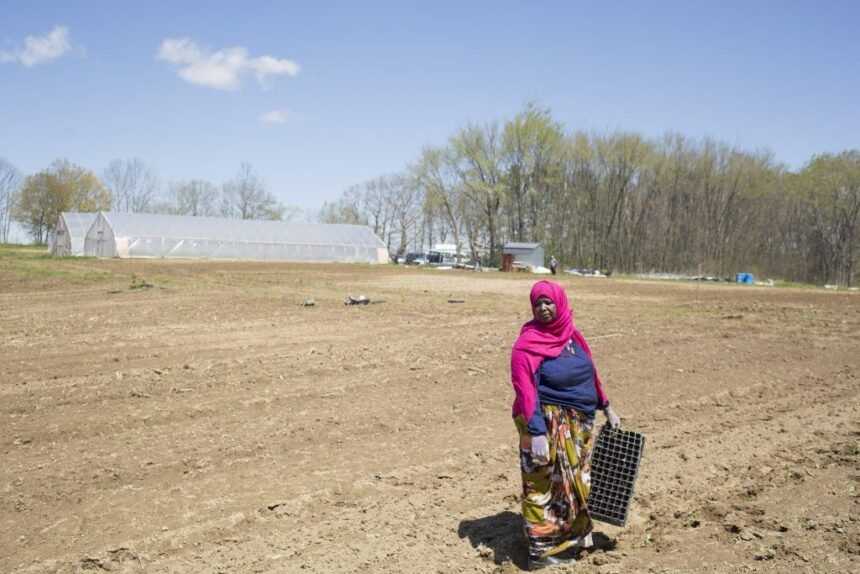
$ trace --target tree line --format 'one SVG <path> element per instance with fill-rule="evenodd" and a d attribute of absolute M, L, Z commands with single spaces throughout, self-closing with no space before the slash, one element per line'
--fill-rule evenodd
<path fill-rule="evenodd" d="M 456 243 L 461 255 L 494 267 L 500 265 L 503 245 L 509 242 L 533 242 L 542 244 L 548 257 L 554 254 L 564 267 L 583 267 L 629 273 L 644 272 L 706 273 L 725 277 L 741 271 L 793 281 L 850 285 L 856 282 L 860 204 L 860 150 L 818 154 L 796 173 L 775 161 L 770 152 L 743 150 L 712 138 L 694 139 L 675 132 L 651 139 L 632 132 L 568 133 L 548 110 L 530 103 L 511 120 L 458 128 L 444 145 L 423 148 L 416 159 L 400 171 L 349 187 L 338 200 L 324 204 L 320 217 L 325 221 L 369 224 L 395 255 L 443 241 Z"/>
<path fill-rule="evenodd" d="M 57 160 L 41 172 L 24 177 L 11 163 L 0 158 L 0 242 L 7 242 L 12 219 L 21 223 L 36 243 L 45 244 L 61 212 L 105 210 L 256 219 L 311 219 L 331 223 L 353 223 L 371 226 L 395 256 L 442 242 L 455 243 L 460 255 L 490 266 L 500 266 L 503 246 L 510 241 L 542 243 L 548 256 L 555 255 L 563 268 L 582 267 L 628 273 L 643 272 L 703 273 L 725 276 L 742 270 L 773 278 L 813 283 L 856 284 L 860 212 L 860 150 L 815 155 L 798 171 L 790 171 L 765 151 L 747 151 L 712 138 L 691 138 L 675 132 L 651 139 L 632 132 L 570 132 L 545 109 L 530 102 L 511 120 L 461 126 L 443 145 L 424 147 L 415 160 L 401 170 L 348 187 L 337 201 L 325 203 L 318 214 L 301 214 L 298 208 L 279 203 L 249 163 L 243 163 L 235 176 L 219 185 L 200 179 L 170 183 L 164 190 L 153 170 L 140 159 L 113 160 L 100 177 L 65 160 Z"/>
<path fill-rule="evenodd" d="M 112 160 L 99 178 L 91 171 L 63 159 L 54 161 L 49 167 L 37 173 L 24 177 L 13 164 L 0 157 L 0 244 L 8 241 L 12 221 L 20 222 L 35 244 L 46 244 L 63 211 L 87 212 L 104 211 L 226 217 L 238 219 L 259 219 L 278 220 L 291 219 L 299 215 L 299 208 L 280 203 L 268 190 L 266 184 L 249 163 L 242 163 L 235 176 L 219 185 L 200 179 L 169 183 L 163 191 L 155 171 L 139 158 Z"/>

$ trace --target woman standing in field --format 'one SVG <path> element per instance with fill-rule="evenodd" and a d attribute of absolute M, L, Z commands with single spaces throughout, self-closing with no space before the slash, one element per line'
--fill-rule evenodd
<path fill-rule="evenodd" d="M 602 409 L 611 428 L 617 428 L 621 422 L 610 406 L 593 363 L 587 342 L 574 325 L 572 312 L 564 289 L 556 283 L 544 280 L 533 285 L 530 296 L 533 319 L 524 324 L 512 350 L 511 374 L 515 395 L 512 414 L 520 435 L 520 459 L 523 483 L 522 512 L 528 545 L 530 569 L 573 562 L 575 558 L 563 555 L 567 550 L 590 546 L 593 524 L 587 505 L 590 483 L 590 461 L 595 410 Z"/>

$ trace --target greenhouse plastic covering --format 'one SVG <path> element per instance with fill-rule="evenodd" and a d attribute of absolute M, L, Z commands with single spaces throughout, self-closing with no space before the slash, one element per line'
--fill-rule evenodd
<path fill-rule="evenodd" d="M 98 214 L 96 213 L 62 212 L 54 232 L 50 246 L 50 253 L 59 256 L 83 256 L 85 236 Z"/>
<path fill-rule="evenodd" d="M 276 261 L 324 261 L 388 263 L 388 251 L 384 244 L 368 226 L 341 224 L 318 224 L 260 220 L 247 220 L 154 214 L 139 214 L 101 212 L 86 235 L 85 255 L 107 257 L 136 258 L 189 258 Z"/>

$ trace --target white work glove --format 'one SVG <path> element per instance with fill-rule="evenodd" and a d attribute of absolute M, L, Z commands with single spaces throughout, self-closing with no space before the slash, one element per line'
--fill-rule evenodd
<path fill-rule="evenodd" d="M 537 436 L 531 436 L 531 449 L 532 455 L 536 462 L 545 463 L 549 462 L 549 444 L 546 435 L 539 435 Z"/>
<path fill-rule="evenodd" d="M 605 416 L 607 420 L 607 423 L 612 430 L 620 429 L 620 418 L 614 411 L 611 406 L 607 405 L 603 411 Z"/>

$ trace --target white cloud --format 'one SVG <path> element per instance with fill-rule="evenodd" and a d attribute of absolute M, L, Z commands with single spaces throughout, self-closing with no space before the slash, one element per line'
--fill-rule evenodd
<path fill-rule="evenodd" d="M 206 87 L 225 90 L 234 90 L 240 88 L 243 75 L 253 73 L 260 84 L 265 88 L 268 77 L 286 74 L 295 77 L 300 71 L 300 66 L 291 60 L 274 58 L 268 55 L 256 58 L 249 58 L 247 49 L 240 47 L 232 47 L 210 53 L 200 47 L 191 39 L 164 39 L 156 57 L 167 61 L 179 68 L 177 73 L 185 81 Z"/>
<path fill-rule="evenodd" d="M 267 112 L 257 117 L 258 121 L 265 123 L 282 124 L 287 122 L 291 117 L 288 111 L 283 109 L 279 110 L 275 110 Z"/>
<path fill-rule="evenodd" d="M 41 37 L 27 36 L 25 40 L 25 49 L 12 52 L 0 52 L 0 62 L 18 62 L 27 67 L 31 67 L 37 64 L 48 62 L 60 57 L 71 49 L 69 30 L 64 26 L 55 26 L 49 33 Z"/>

